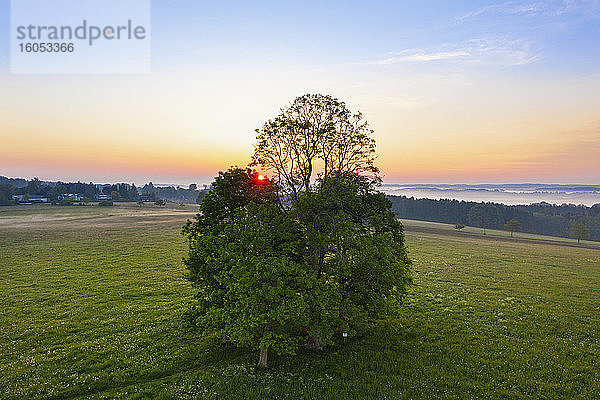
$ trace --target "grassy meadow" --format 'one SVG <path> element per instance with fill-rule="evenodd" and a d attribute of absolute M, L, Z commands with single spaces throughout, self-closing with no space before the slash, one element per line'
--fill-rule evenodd
<path fill-rule="evenodd" d="M 193 292 L 185 279 L 181 260 L 187 248 L 179 229 L 197 208 L 174 206 L 57 207 L 45 206 L 0 207 L 0 399 L 128 398 L 223 399 L 267 398 L 272 399 L 415 399 L 419 398 L 584 399 L 600 398 L 600 250 L 593 245 L 582 247 L 479 237 L 474 231 L 460 235 L 446 227 L 426 227 L 407 220 L 407 241 L 414 264 L 415 283 L 400 314 L 366 330 L 357 337 L 322 352 L 303 350 L 296 356 L 270 356 L 268 371 L 255 370 L 258 354 L 223 344 L 216 338 L 200 339 L 185 329 L 181 316 Z"/>

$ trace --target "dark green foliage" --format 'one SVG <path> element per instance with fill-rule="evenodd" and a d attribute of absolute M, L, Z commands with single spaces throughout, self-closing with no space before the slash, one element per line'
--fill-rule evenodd
<path fill-rule="evenodd" d="M 511 237 L 513 236 L 513 232 L 517 232 L 521 231 L 521 225 L 519 221 L 515 219 L 512 219 L 505 224 L 504 223 L 504 228 L 505 230 L 510 232 L 511 233 Z"/>
<path fill-rule="evenodd" d="M 99 202 L 98 206 L 104 207 L 113 206 L 113 202 L 108 200 L 103 200 Z"/>
<path fill-rule="evenodd" d="M 35 179 L 30 180 L 25 188 L 21 189 L 23 194 L 36 195 L 45 195 L 45 188 L 43 184 L 38 178 L 33 178 Z"/>
<path fill-rule="evenodd" d="M 460 223 L 456 223 L 454 226 L 454 229 L 459 230 L 464 229 L 465 227 L 465 225 Z"/>
<path fill-rule="evenodd" d="M 353 179 L 332 177 L 326 181 L 319 179 L 314 187 L 300 195 L 290 213 L 299 220 L 305 232 L 307 257 L 316 290 L 309 292 L 311 319 L 308 335 L 311 344 L 317 347 L 333 342 L 340 330 L 352 335 L 361 322 L 376 317 L 390 306 L 395 307 L 400 303 L 410 282 L 410 262 L 407 256 L 401 224 L 391 211 L 391 205 L 382 193 L 376 192 L 366 180 L 357 176 Z"/>
<path fill-rule="evenodd" d="M 196 204 L 200 203 L 196 200 L 205 192 L 197 189 L 197 185 L 191 184 L 187 189 L 180 187 L 168 186 L 170 187 L 162 187 L 154 186 L 152 182 L 149 183 L 140 188 L 143 194 L 143 195 L 151 197 L 153 202 L 156 198 L 160 198 L 175 203 Z"/>
<path fill-rule="evenodd" d="M 1 184 L 0 187 L 0 206 L 4 206 L 16 204 L 12 197 L 14 189 L 13 185 L 9 184 Z"/>
<path fill-rule="evenodd" d="M 190 250 L 185 262 L 190 271 L 189 277 L 198 291 L 198 314 L 194 321 L 204 333 L 219 332 L 239 344 L 261 350 L 259 366 L 265 367 L 269 349 L 281 353 L 294 353 L 300 342 L 319 349 L 341 337 L 352 336 L 360 324 L 401 302 L 411 281 L 402 227 L 391 210 L 391 205 L 384 195 L 373 190 L 380 181 L 375 164 L 375 140 L 361 114 L 350 112 L 344 103 L 330 96 L 309 94 L 296 98 L 291 105 L 257 131 L 257 140 L 251 165 L 273 173 L 273 180 L 265 179 L 254 170 L 235 168 L 220 173 L 200 204 L 200 214 L 183 229 L 190 242 Z M 315 177 L 315 165 L 322 165 L 324 170 Z"/>
<path fill-rule="evenodd" d="M 58 203 L 59 206 L 68 206 L 73 205 L 73 201 L 66 199 L 62 199 L 64 200 L 60 200 Z"/>
<path fill-rule="evenodd" d="M 256 172 L 249 169 L 233 168 L 219 174 L 200 206 L 200 213 L 183 228 L 190 245 L 188 256 L 184 261 L 189 270 L 189 278 L 198 292 L 194 312 L 187 316 L 206 334 L 219 333 L 241 346 L 274 351 L 279 354 L 294 353 L 300 344 L 318 348 L 334 343 L 344 332 L 352 336 L 361 323 L 399 305 L 410 282 L 409 262 L 404 244 L 403 228 L 391 211 L 391 205 L 384 195 L 373 190 L 370 185 L 359 178 L 320 180 L 308 191 L 298 194 L 296 202 L 284 210 L 280 207 L 275 185 L 270 180 L 258 181 Z"/>
<path fill-rule="evenodd" d="M 306 324 L 306 294 L 311 287 L 301 255 L 301 231 L 297 223 L 280 212 L 276 204 L 272 183 L 268 181 L 259 182 L 255 170 L 233 168 L 225 172 L 221 172 L 213 184 L 213 188 L 204 198 L 200 206 L 200 213 L 184 227 L 184 233 L 188 238 L 190 247 L 188 256 L 184 261 L 189 270 L 189 279 L 198 291 L 195 314 L 191 315 L 194 324 L 207 334 L 217 333 L 231 339 L 239 346 L 245 346 L 255 349 L 269 349 L 281 354 L 294 352 L 297 347 L 302 326 Z"/>
<path fill-rule="evenodd" d="M 102 193 L 106 195 L 110 195 L 113 201 L 137 201 L 139 194 L 137 189 L 134 184 L 119 183 L 112 185 L 104 185 L 102 189 Z"/>
<path fill-rule="evenodd" d="M 491 204 L 481 203 L 483 204 L 476 204 L 470 208 L 467 214 L 467 220 L 470 225 L 477 227 L 483 228 L 485 233 L 485 228 L 497 228 L 501 224 L 502 220 L 502 216 L 500 211 L 495 205 Z"/>
<path fill-rule="evenodd" d="M 580 240 L 585 240 L 589 239 L 590 233 L 589 229 L 582 223 L 580 222 L 575 222 L 572 226 L 570 232 L 570 237 L 576 239 L 580 244 Z"/>
<path fill-rule="evenodd" d="M 193 204 L 202 196 L 205 191 L 201 190 L 197 190 L 197 185 L 190 185 L 189 189 L 170 187 L 155 187 L 151 182 L 138 189 L 134 184 L 121 183 L 113 184 L 96 185 L 92 183 L 86 183 L 78 182 L 74 183 L 56 182 L 49 182 L 41 181 L 35 177 L 32 181 L 27 181 L 20 179 L 12 179 L 4 178 L 4 181 L 10 182 L 14 182 L 13 186 L 19 184 L 18 188 L 14 190 L 14 194 L 18 194 L 41 195 L 47 197 L 53 203 L 58 201 L 58 196 L 64 194 L 79 194 L 82 198 L 95 199 L 97 195 L 102 194 L 111 196 L 113 200 L 123 202 L 136 201 L 140 200 L 140 191 L 147 201 L 154 201 L 159 198 L 174 202 L 180 203 Z"/>
<path fill-rule="evenodd" d="M 3 176 L 0 175 L 0 185 L 5 184 L 11 185 L 15 188 L 19 188 L 22 187 L 27 186 L 27 182 L 25 179 L 19 178 L 10 178 Z"/>
<path fill-rule="evenodd" d="M 53 200 L 53 201 L 57 200 L 59 195 L 69 193 L 76 193 L 80 194 L 89 199 L 94 199 L 96 195 L 100 193 L 100 190 L 91 182 L 87 184 L 79 182 L 75 183 L 71 183 L 57 182 L 54 186 L 43 184 L 42 189 L 43 194 L 47 195 L 49 199 Z"/>
<path fill-rule="evenodd" d="M 101 191 L 92 183 L 85 183 L 79 182 L 75 183 L 53 182 L 41 182 L 37 177 L 27 182 L 27 185 L 21 187 L 16 190 L 14 194 L 43 195 L 53 202 L 58 202 L 58 195 L 69 193 L 77 193 L 91 199 L 95 197 Z"/>
<path fill-rule="evenodd" d="M 512 219 L 517 219 L 520 223 L 523 232 L 562 237 L 569 237 L 572 224 L 577 221 L 584 223 L 590 229 L 590 240 L 600 241 L 600 204 L 589 207 L 570 204 L 554 205 L 546 204 L 516 205 L 510 206 L 502 204 L 493 203 L 500 211 L 502 215 L 502 224 Z M 466 224 L 468 220 L 467 215 L 470 208 L 480 203 L 444 199 L 440 200 L 408 198 L 404 196 L 388 196 L 392 203 L 394 211 L 400 218 L 453 224 L 457 223 Z"/>
<path fill-rule="evenodd" d="M 162 206 L 166 205 L 166 203 L 164 199 L 157 199 L 154 203 L 155 205 Z"/>

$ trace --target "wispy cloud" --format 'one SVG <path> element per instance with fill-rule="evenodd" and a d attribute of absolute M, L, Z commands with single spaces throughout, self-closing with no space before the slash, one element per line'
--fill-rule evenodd
<path fill-rule="evenodd" d="M 547 0 L 545 1 L 531 1 L 527 2 L 519 1 L 509 1 L 502 3 L 486 6 L 461 15 L 456 18 L 456 22 L 460 23 L 477 18 L 477 17 L 506 15 L 507 16 L 536 16 L 556 17 L 568 14 L 584 13 L 587 16 L 598 15 L 600 11 L 600 0 Z"/>
<path fill-rule="evenodd" d="M 528 64 L 533 62 L 539 57 L 539 53 L 534 52 L 530 43 L 522 40 L 510 40 L 502 38 L 494 39 L 474 39 L 456 44 L 446 44 L 442 45 L 437 48 L 427 49 L 407 49 L 397 52 L 390 52 L 380 59 L 371 62 L 371 64 L 380 65 L 386 65 L 402 63 L 429 62 L 456 62 L 472 64 L 480 63 L 501 65 L 506 66 L 512 66 Z"/>
<path fill-rule="evenodd" d="M 376 64 L 384 65 L 387 64 L 392 64 L 405 61 L 408 62 L 415 62 L 434 61 L 465 57 L 466 57 L 470 54 L 465 51 L 460 50 L 452 51 L 445 51 L 429 52 L 419 49 L 415 49 L 411 50 L 405 50 L 398 53 L 390 53 L 390 56 L 374 62 Z"/>

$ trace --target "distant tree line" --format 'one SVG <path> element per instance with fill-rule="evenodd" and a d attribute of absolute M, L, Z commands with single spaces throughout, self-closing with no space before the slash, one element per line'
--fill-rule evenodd
<path fill-rule="evenodd" d="M 22 178 L 10 178 L 2 176 L 0 176 L 0 185 L 11 185 L 16 188 L 26 186 L 27 184 L 27 180 Z"/>
<path fill-rule="evenodd" d="M 12 196 L 43 196 L 51 202 L 59 202 L 64 194 L 79 194 L 81 198 L 90 201 L 103 197 L 99 195 L 109 196 L 112 201 L 149 201 L 153 202 L 161 200 L 171 202 L 192 204 L 200 202 L 206 190 L 198 190 L 195 184 L 190 185 L 187 189 L 179 187 L 156 187 L 151 182 L 139 188 L 134 184 L 121 183 L 111 184 L 100 184 L 76 182 L 49 182 L 41 181 L 37 178 L 27 181 L 20 179 L 0 177 L 0 205 L 12 205 L 16 203 Z"/>
<path fill-rule="evenodd" d="M 14 189 L 14 186 L 13 186 L 9 184 L 0 184 L 0 206 L 10 205 L 14 204 L 14 202 L 12 197 Z"/>
<path fill-rule="evenodd" d="M 191 204 L 199 204 L 207 190 L 198 190 L 196 184 L 191 184 L 187 189 L 180 187 L 162 187 L 154 186 L 152 182 L 150 182 L 142 187 L 141 188 L 141 192 L 150 194 L 155 196 L 156 199 L 163 199 L 172 202 Z"/>
<path fill-rule="evenodd" d="M 570 204 L 554 205 L 543 203 L 511 206 L 497 203 L 480 203 L 445 199 L 439 200 L 409 198 L 405 196 L 388 196 L 392 204 L 392 210 L 401 218 L 453 224 L 458 225 L 468 225 L 491 229 L 509 229 L 515 227 L 514 222 L 505 228 L 505 224 L 512 220 L 518 221 L 522 232 L 564 237 L 573 237 L 572 229 L 575 224 L 584 225 L 589 231 L 589 240 L 600 241 L 600 203 L 590 207 Z"/>

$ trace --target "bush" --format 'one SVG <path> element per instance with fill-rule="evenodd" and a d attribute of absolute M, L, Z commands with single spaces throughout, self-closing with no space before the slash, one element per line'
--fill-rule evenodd
<path fill-rule="evenodd" d="M 64 200 L 60 200 L 58 204 L 60 206 L 68 206 L 73 205 L 73 203 L 72 201 L 67 199 L 62 199 Z"/>
<path fill-rule="evenodd" d="M 113 202 L 108 200 L 103 200 L 99 202 L 98 206 L 104 207 L 109 206 L 113 206 Z"/>

